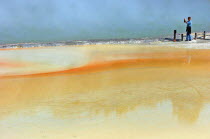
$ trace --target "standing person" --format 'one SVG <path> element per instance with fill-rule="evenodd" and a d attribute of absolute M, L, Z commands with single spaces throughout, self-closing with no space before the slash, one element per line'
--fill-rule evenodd
<path fill-rule="evenodd" d="M 188 17 L 188 21 L 186 21 L 185 17 L 184 19 L 184 23 L 188 24 L 187 25 L 186 29 L 187 35 L 186 34 L 187 38 L 186 36 L 186 41 L 191 41 L 192 39 L 191 34 L 191 30 L 192 26 L 191 17 Z"/>

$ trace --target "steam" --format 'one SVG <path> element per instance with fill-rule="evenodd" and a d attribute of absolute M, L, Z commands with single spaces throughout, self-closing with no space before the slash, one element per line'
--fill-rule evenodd
<path fill-rule="evenodd" d="M 185 32 L 185 26 L 182 19 L 192 15 L 193 27 L 193 31 L 197 31 L 210 30 L 210 20 L 209 16 L 210 10 L 210 0 L 204 0 L 200 1 L 196 0 L 123 0 L 35 0 L 31 1 L 27 0 L 0 0 L 0 39 L 1 43 L 26 42 L 37 42 L 77 40 L 100 39 L 127 38 L 158 37 L 171 34 L 172 30 L 176 29 L 180 32 Z"/>

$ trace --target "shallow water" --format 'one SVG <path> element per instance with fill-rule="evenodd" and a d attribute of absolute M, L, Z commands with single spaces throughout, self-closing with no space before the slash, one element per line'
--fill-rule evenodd
<path fill-rule="evenodd" d="M 64 47 L 25 49 L 10 50 L 0 51 L 0 55 L 7 59 L 7 63 L 1 61 L 0 88 L 0 133 L 1 139 L 23 139 L 27 138 L 38 139 L 45 138 L 49 139 L 66 138 L 93 139 L 98 138 L 105 139 L 109 138 L 120 139 L 137 139 L 142 138 L 155 139 L 159 138 L 186 139 L 200 138 L 204 139 L 209 138 L 210 122 L 209 118 L 210 114 L 210 85 L 210 51 L 198 49 L 186 49 L 166 47 L 152 47 L 125 45 L 108 45 L 110 46 Z M 5 72 L 2 67 L 7 67 L 11 72 Z M 33 71 L 29 69 L 33 65 Z M 17 66 L 17 62 L 22 64 Z"/>

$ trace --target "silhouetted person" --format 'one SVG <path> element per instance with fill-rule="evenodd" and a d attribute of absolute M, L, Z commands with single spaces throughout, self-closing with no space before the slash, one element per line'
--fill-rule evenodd
<path fill-rule="evenodd" d="M 185 18 L 184 21 L 184 23 L 188 24 L 187 25 L 186 30 L 187 34 L 186 37 L 186 41 L 191 41 L 192 40 L 191 33 L 192 22 L 191 21 L 191 17 L 188 17 L 188 21 L 187 22 Z"/>

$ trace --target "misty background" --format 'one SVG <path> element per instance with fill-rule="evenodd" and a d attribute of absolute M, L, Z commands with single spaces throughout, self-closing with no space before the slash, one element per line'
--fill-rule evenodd
<path fill-rule="evenodd" d="M 193 32 L 205 31 L 210 31 L 210 0 L 0 0 L 0 43 L 36 42 L 50 42 L 74 40 L 105 39 L 130 38 L 150 38 L 163 37 L 168 35 L 172 35 L 174 29 L 177 29 L 179 34 L 185 32 L 186 25 L 183 22 L 183 18 L 187 18 L 188 16 L 192 16 L 193 28 Z"/>

